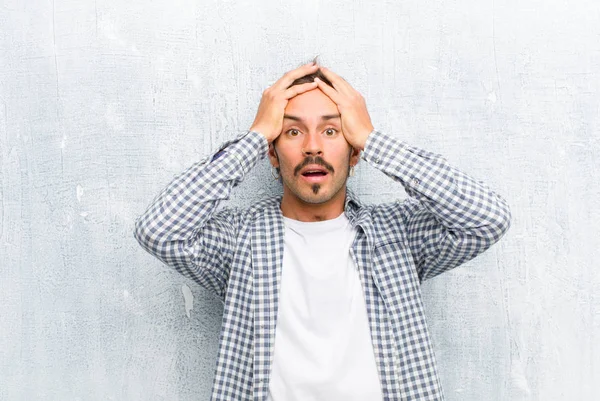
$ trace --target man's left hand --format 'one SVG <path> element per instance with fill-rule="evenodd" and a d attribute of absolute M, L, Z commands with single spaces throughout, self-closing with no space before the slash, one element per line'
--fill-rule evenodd
<path fill-rule="evenodd" d="M 341 77 L 324 67 L 320 66 L 321 71 L 334 87 L 333 88 L 317 78 L 315 78 L 319 89 L 335 102 L 341 115 L 342 129 L 343 135 L 351 146 L 357 149 L 363 150 L 368 136 L 374 130 L 363 96 Z"/>

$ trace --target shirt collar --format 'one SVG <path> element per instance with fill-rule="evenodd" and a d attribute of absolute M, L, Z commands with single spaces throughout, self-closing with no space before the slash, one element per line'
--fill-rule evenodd
<path fill-rule="evenodd" d="M 353 226 L 358 213 L 358 211 L 362 205 L 358 198 L 352 190 L 346 187 L 346 197 L 345 202 L 344 211 L 348 219 Z"/>

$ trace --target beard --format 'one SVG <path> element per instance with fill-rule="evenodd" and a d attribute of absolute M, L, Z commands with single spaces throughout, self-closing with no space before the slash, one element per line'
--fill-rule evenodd
<path fill-rule="evenodd" d="M 349 164 L 352 154 L 352 149 L 348 155 L 348 163 L 336 168 L 320 156 L 308 156 L 296 165 L 288 166 L 280 160 L 279 155 L 274 148 L 276 157 L 279 164 L 278 168 L 280 176 L 279 180 L 290 192 L 294 197 L 308 204 L 321 204 L 329 201 L 335 196 L 339 194 L 340 190 L 344 189 L 348 176 Z M 300 180 L 300 171 L 309 164 L 315 164 L 324 167 L 328 172 L 332 180 L 331 182 L 321 183 L 313 183 L 307 187 L 302 184 Z"/>

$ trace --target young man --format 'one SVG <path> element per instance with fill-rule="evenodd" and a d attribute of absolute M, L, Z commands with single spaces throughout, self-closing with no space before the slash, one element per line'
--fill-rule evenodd
<path fill-rule="evenodd" d="M 287 73 L 264 92 L 252 128 L 223 146 L 212 155 L 192 165 L 170 183 L 136 221 L 135 238 L 150 253 L 219 296 L 225 305 L 211 400 L 326 401 L 381 400 L 444 400 L 421 300 L 421 282 L 456 267 L 483 252 L 500 239 L 510 226 L 511 213 L 505 200 L 485 185 L 449 165 L 442 156 L 423 150 L 374 129 L 363 97 L 340 77 L 328 69 L 310 63 Z M 409 197 L 404 201 L 378 205 L 363 205 L 346 187 L 346 180 L 361 157 L 404 187 Z M 283 195 L 261 201 L 247 209 L 216 208 L 267 153 L 273 167 L 272 174 L 283 182 Z"/>

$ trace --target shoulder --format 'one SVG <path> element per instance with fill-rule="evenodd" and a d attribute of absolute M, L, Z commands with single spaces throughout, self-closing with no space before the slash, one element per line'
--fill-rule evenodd
<path fill-rule="evenodd" d="M 390 220 L 399 219 L 406 221 L 423 207 L 422 203 L 416 199 L 411 197 L 403 199 L 379 204 L 368 205 L 368 209 L 374 222 L 389 222 Z"/>
<path fill-rule="evenodd" d="M 275 211 L 280 208 L 281 196 L 275 196 L 266 198 L 252 205 L 245 210 L 245 217 L 250 218 L 259 218 L 267 213 L 271 213 Z"/>
<path fill-rule="evenodd" d="M 263 199 L 247 207 L 243 208 L 238 207 L 232 208 L 224 208 L 222 213 L 227 213 L 242 224 L 254 221 L 262 218 L 269 214 L 271 214 L 279 209 L 281 200 L 281 196 L 275 196 Z"/>
<path fill-rule="evenodd" d="M 384 243 L 397 241 L 406 235 L 408 227 L 411 223 L 412 218 L 419 213 L 423 208 L 421 202 L 414 198 L 409 197 L 407 198 L 385 203 L 370 205 L 366 207 L 375 232 L 378 238 L 378 242 Z"/>

